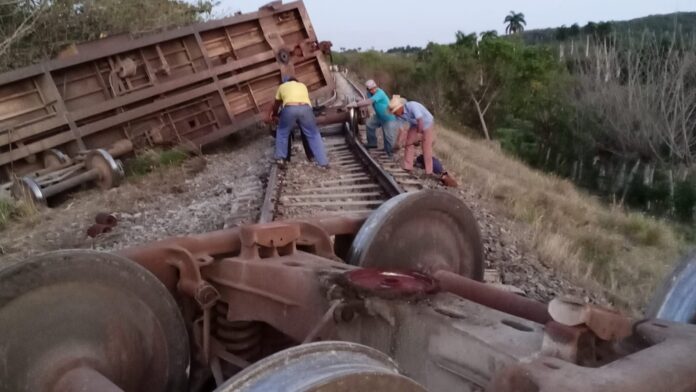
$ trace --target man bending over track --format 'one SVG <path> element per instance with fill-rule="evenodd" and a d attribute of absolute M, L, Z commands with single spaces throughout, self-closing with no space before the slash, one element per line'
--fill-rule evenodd
<path fill-rule="evenodd" d="M 323 168 L 328 168 L 329 164 L 323 142 L 312 108 L 307 87 L 294 77 L 284 76 L 283 81 L 277 91 L 274 104 L 269 115 L 269 121 L 273 121 L 281 107 L 276 136 L 275 158 L 278 164 L 284 164 L 288 157 L 288 150 L 290 134 L 295 125 L 299 126 L 301 131 L 306 138 L 309 146 L 317 164 Z"/>
<path fill-rule="evenodd" d="M 421 104 L 417 102 L 407 100 L 398 95 L 394 95 L 389 103 L 389 111 L 396 116 L 408 124 L 409 128 L 406 134 L 400 132 L 398 137 L 397 144 L 400 147 L 405 147 L 403 169 L 409 172 L 413 170 L 415 150 L 415 145 L 422 140 L 422 148 L 424 159 L 425 175 L 433 175 L 433 144 L 435 139 L 434 118 L 432 114 Z"/>

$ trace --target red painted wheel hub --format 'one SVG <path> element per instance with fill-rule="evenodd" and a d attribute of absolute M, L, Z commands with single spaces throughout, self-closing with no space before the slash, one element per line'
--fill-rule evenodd
<path fill-rule="evenodd" d="M 438 291 L 438 286 L 436 281 L 431 277 L 425 274 L 418 272 L 409 272 L 384 270 L 368 268 L 349 271 L 345 273 L 344 276 L 349 286 L 361 293 L 386 298 L 409 298 L 418 297 L 434 293 Z"/>

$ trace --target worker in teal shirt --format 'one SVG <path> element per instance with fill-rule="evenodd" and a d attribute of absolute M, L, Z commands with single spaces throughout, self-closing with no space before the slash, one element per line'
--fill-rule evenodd
<path fill-rule="evenodd" d="M 384 150 L 388 157 L 392 157 L 393 151 L 399 128 L 399 119 L 388 111 L 389 99 L 386 93 L 378 87 L 374 80 L 369 80 L 365 83 L 368 98 L 357 103 L 357 107 L 372 104 L 375 114 L 368 120 L 366 125 L 367 131 L 367 149 L 378 148 L 377 141 L 376 130 L 381 127 L 383 132 Z"/>

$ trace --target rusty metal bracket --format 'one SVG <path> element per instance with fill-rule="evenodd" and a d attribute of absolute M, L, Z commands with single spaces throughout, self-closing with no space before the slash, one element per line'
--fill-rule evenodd
<path fill-rule="evenodd" d="M 553 300 L 549 303 L 548 312 L 554 320 L 562 324 L 570 326 L 577 326 L 584 325 L 600 338 L 607 341 L 624 339 L 632 334 L 632 327 L 635 321 L 628 317 L 621 314 L 614 310 L 604 308 L 594 305 L 587 304 L 577 299 L 566 297 L 560 297 Z"/>

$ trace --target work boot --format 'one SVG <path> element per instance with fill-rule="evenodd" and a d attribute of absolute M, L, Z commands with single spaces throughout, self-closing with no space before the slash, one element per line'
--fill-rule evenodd
<path fill-rule="evenodd" d="M 444 172 L 440 178 L 440 179 L 444 186 L 449 187 L 457 188 L 458 184 L 456 180 L 446 172 L 445 173 Z"/>

